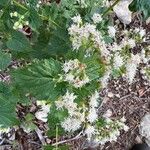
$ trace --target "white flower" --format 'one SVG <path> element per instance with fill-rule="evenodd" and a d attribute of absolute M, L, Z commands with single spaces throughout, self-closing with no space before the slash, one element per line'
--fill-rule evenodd
<path fill-rule="evenodd" d="M 89 113 L 87 117 L 88 121 L 91 123 L 92 123 L 97 120 L 98 116 L 97 111 L 95 108 L 90 108 L 89 112 L 87 113 Z"/>
<path fill-rule="evenodd" d="M 87 126 L 85 130 L 85 134 L 87 135 L 88 140 L 91 140 L 93 134 L 94 135 L 95 134 L 95 130 L 94 126 L 88 125 Z"/>
<path fill-rule="evenodd" d="M 78 16 L 74 16 L 72 19 L 74 23 L 81 24 L 82 23 L 82 19 L 81 19 L 80 15 L 76 15 Z"/>
<path fill-rule="evenodd" d="M 102 20 L 102 18 L 100 14 L 96 13 L 95 12 L 92 18 L 93 21 L 96 25 L 96 23 L 100 23 Z"/>
<path fill-rule="evenodd" d="M 63 109 L 64 105 L 65 105 L 64 102 L 65 101 L 59 100 L 54 102 L 56 103 L 55 104 L 58 110 Z"/>
<path fill-rule="evenodd" d="M 139 33 L 141 38 L 143 38 L 144 37 L 146 33 L 145 29 L 140 29 L 140 32 Z"/>
<path fill-rule="evenodd" d="M 131 57 L 131 61 L 130 59 L 129 62 L 127 64 L 126 69 L 127 73 L 126 74 L 129 81 L 129 83 L 133 83 L 132 82 L 136 74 L 137 68 L 141 60 L 139 55 L 137 53 L 136 55 L 132 55 Z"/>
<path fill-rule="evenodd" d="M 73 132 L 77 130 L 81 127 L 81 123 L 82 123 L 79 119 L 73 118 L 68 117 L 68 118 L 65 119 L 61 124 L 61 125 L 64 129 L 64 130 L 69 132 Z"/>
<path fill-rule="evenodd" d="M 98 92 L 96 90 L 95 92 L 90 98 L 89 106 L 92 107 L 98 107 L 98 103 L 99 105 L 98 101 L 100 97 Z"/>
<path fill-rule="evenodd" d="M 135 47 L 136 45 L 135 40 L 133 39 L 129 39 L 128 42 L 128 46 L 129 44 L 131 48 Z"/>
<path fill-rule="evenodd" d="M 102 88 L 108 87 L 107 86 L 110 76 L 111 72 L 110 71 L 106 71 L 106 72 L 102 78 L 101 79 Z"/>
<path fill-rule="evenodd" d="M 111 37 L 115 37 L 116 31 L 116 29 L 112 26 L 108 26 L 108 32 Z"/>
<path fill-rule="evenodd" d="M 123 64 L 123 58 L 117 53 L 115 53 L 114 60 L 114 67 L 115 69 L 119 69 Z"/>
<path fill-rule="evenodd" d="M 71 70 L 76 69 L 78 66 L 79 68 L 79 63 L 80 63 L 78 59 L 73 59 L 75 60 L 70 60 L 65 62 L 63 65 L 63 70 L 66 74 L 67 73 Z"/>
<path fill-rule="evenodd" d="M 73 94 L 75 93 L 70 93 L 67 91 L 65 95 L 63 97 L 63 101 L 67 103 L 69 102 L 73 102 L 77 97 L 77 96 Z"/>

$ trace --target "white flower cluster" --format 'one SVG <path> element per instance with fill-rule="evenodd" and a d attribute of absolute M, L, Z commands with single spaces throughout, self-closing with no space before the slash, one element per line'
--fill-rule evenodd
<path fill-rule="evenodd" d="M 126 66 L 126 75 L 129 82 L 129 83 L 133 83 L 132 82 L 136 74 L 137 68 L 139 64 L 141 61 L 141 59 L 139 55 L 138 54 L 134 55 L 132 53 L 131 58 L 128 62 Z"/>
<path fill-rule="evenodd" d="M 109 79 L 111 74 L 111 69 L 108 69 L 108 72 L 107 70 L 101 79 L 100 79 L 102 87 L 102 88 L 106 88 L 108 84 Z"/>
<path fill-rule="evenodd" d="M 89 111 L 87 116 L 87 120 L 91 123 L 95 122 L 97 119 L 98 118 L 97 109 L 99 102 L 98 101 L 100 97 L 99 98 L 99 94 L 96 90 L 95 93 L 90 97 L 89 102 Z"/>
<path fill-rule="evenodd" d="M 102 16 L 100 14 L 96 13 L 95 12 L 92 18 L 93 22 L 96 24 L 101 22 L 102 20 Z"/>
<path fill-rule="evenodd" d="M 63 127 L 65 131 L 72 132 L 73 132 L 79 129 L 82 125 L 84 123 L 88 122 L 89 126 L 90 125 L 95 122 L 98 118 L 97 112 L 97 108 L 99 103 L 98 101 L 99 99 L 99 95 L 97 91 L 96 90 L 94 94 L 89 98 L 89 109 L 83 106 L 78 106 L 78 105 L 75 101 L 75 100 L 77 97 L 74 93 L 70 93 L 67 91 L 65 95 L 57 101 L 55 103 L 58 110 L 65 109 L 67 109 L 69 115 L 68 116 L 62 123 L 61 121 L 61 126 Z M 89 135 L 88 130 L 86 127 L 85 133 Z"/>
<path fill-rule="evenodd" d="M 99 129 L 95 130 L 95 142 L 102 144 L 105 144 L 107 142 L 117 141 L 117 139 L 120 134 L 120 130 L 128 131 L 129 129 L 129 128 L 126 124 L 125 126 L 124 120 L 121 119 L 119 120 L 114 121 L 108 118 L 104 120 L 106 125 L 98 128 Z"/>
<path fill-rule="evenodd" d="M 80 128 L 82 123 L 84 120 L 84 113 L 80 113 L 80 109 L 81 108 L 77 107 L 77 103 L 73 101 L 77 98 L 77 96 L 73 94 L 75 93 L 70 93 L 67 91 L 65 95 L 57 101 L 55 103 L 58 110 L 63 109 L 67 109 L 69 115 L 62 123 L 61 121 L 61 126 L 63 127 L 65 131 L 72 132 L 73 132 Z"/>
<path fill-rule="evenodd" d="M 11 18 L 15 17 L 18 18 L 18 21 L 15 22 L 13 28 L 15 30 L 24 28 L 23 27 L 23 25 L 29 25 L 29 22 L 27 21 L 25 21 L 25 16 L 23 15 L 18 14 L 17 12 L 12 12 L 14 13 L 10 13 Z"/>
<path fill-rule="evenodd" d="M 118 69 L 124 64 L 123 57 L 122 58 L 120 54 L 116 52 L 114 56 L 114 64 L 113 64 L 115 69 Z"/>
<path fill-rule="evenodd" d="M 57 101 L 55 103 L 58 110 L 63 109 L 67 109 L 69 115 L 62 123 L 61 121 L 61 126 L 63 127 L 65 131 L 72 132 L 76 131 L 77 130 L 81 127 L 81 125 L 84 120 L 84 113 L 80 113 L 80 108 L 77 107 L 77 103 L 73 101 L 77 98 L 77 96 L 73 94 L 75 93 L 70 93 L 67 91 L 65 95 Z"/>
<path fill-rule="evenodd" d="M 72 18 L 73 22 L 74 22 L 68 30 L 71 37 L 72 44 L 73 48 L 73 50 L 80 50 L 78 49 L 82 46 L 85 46 L 89 51 L 89 49 L 95 51 L 93 50 L 97 50 L 96 49 L 100 51 L 102 56 L 104 56 L 106 59 L 109 55 L 109 51 L 106 49 L 106 45 L 102 38 L 101 33 L 101 32 L 96 29 L 96 25 L 94 24 L 87 23 L 83 24 L 80 16 L 76 16 Z M 100 15 L 98 14 L 94 14 L 92 18 L 95 23 L 97 23 L 101 21 L 102 20 Z"/>
<path fill-rule="evenodd" d="M 78 59 L 73 59 L 75 60 L 70 60 L 64 63 L 63 68 L 64 73 L 65 71 L 64 80 L 66 81 L 73 85 L 75 88 L 79 88 L 90 82 L 90 80 L 88 76 L 87 76 L 85 72 L 86 66 L 85 64 L 80 63 Z"/>
<path fill-rule="evenodd" d="M 115 37 L 116 31 L 115 27 L 111 26 L 108 26 L 108 32 L 110 36 L 111 37 Z"/>
<path fill-rule="evenodd" d="M 48 103 L 45 101 L 37 101 L 37 106 L 40 106 L 42 108 L 40 110 L 35 113 L 35 117 L 40 120 L 44 122 L 47 122 L 48 118 L 47 119 L 48 115 L 49 111 L 50 113 L 50 104 L 46 104 Z"/>

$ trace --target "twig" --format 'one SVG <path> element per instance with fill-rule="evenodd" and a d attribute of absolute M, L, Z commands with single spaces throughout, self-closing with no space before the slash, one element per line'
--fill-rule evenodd
<path fill-rule="evenodd" d="M 35 130 L 42 144 L 45 145 L 46 143 L 44 138 L 41 133 L 41 130 L 39 129 L 37 129 Z"/>
<path fill-rule="evenodd" d="M 116 0 L 107 10 L 103 13 L 102 17 L 106 15 L 109 11 L 113 9 L 114 6 L 118 4 L 120 0 Z"/>
<path fill-rule="evenodd" d="M 144 91 L 142 95 L 139 96 L 140 99 L 145 93 L 147 93 L 150 89 L 150 88 L 148 88 L 148 89 Z"/>
<path fill-rule="evenodd" d="M 82 130 L 78 135 L 73 138 L 65 140 L 58 142 L 57 142 L 51 145 L 54 146 L 59 145 L 65 143 L 78 139 L 84 136 L 80 134 L 84 133 L 83 132 Z"/>

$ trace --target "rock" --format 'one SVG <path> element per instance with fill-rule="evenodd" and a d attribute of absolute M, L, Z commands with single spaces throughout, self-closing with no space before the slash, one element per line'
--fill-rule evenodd
<path fill-rule="evenodd" d="M 108 92 L 108 97 L 111 98 L 115 95 L 111 92 Z"/>
<path fill-rule="evenodd" d="M 141 123 L 140 124 L 139 131 L 141 135 L 141 136 L 145 137 L 146 141 L 146 142 L 150 147 L 150 113 L 147 113 L 142 119 Z"/>
<path fill-rule="evenodd" d="M 132 18 L 132 13 L 129 9 L 128 7 L 129 5 L 132 1 L 133 0 L 123 0 L 119 2 L 113 9 L 115 13 L 121 22 L 125 24 L 129 24 L 131 22 Z"/>

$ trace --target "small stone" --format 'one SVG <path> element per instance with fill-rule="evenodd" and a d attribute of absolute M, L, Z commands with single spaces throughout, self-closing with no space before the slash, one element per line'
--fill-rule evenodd
<path fill-rule="evenodd" d="M 115 95 L 111 92 L 108 92 L 108 97 L 111 98 Z"/>
<path fill-rule="evenodd" d="M 118 94 L 114 95 L 119 98 L 120 98 L 120 95 Z"/>
<path fill-rule="evenodd" d="M 109 108 L 103 116 L 105 118 L 110 118 L 112 115 L 112 110 L 110 109 Z"/>

